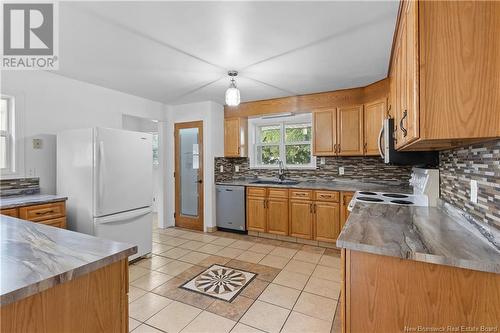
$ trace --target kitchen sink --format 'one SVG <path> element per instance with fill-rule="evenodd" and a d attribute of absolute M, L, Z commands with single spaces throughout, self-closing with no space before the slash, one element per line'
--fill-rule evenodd
<path fill-rule="evenodd" d="M 299 184 L 299 181 L 287 180 L 282 181 L 278 180 L 259 180 L 251 182 L 251 184 L 260 184 L 277 185 L 295 185 Z"/>

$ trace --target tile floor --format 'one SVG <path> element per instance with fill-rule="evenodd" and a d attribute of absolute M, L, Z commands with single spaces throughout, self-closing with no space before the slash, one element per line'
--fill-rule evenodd
<path fill-rule="evenodd" d="M 321 333 L 340 332 L 340 314 L 338 304 L 340 289 L 340 260 L 338 251 L 330 249 L 230 233 L 218 232 L 209 234 L 176 228 L 161 229 L 155 228 L 153 232 L 153 254 L 151 258 L 140 260 L 130 265 L 129 328 L 135 333 L 145 332 L 192 333 L 295 332 Z M 259 274 L 231 303 L 179 288 L 183 284 L 213 264 L 223 265 Z"/>

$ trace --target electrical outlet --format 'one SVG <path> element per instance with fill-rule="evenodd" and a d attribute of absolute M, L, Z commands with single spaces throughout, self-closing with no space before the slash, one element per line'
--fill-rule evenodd
<path fill-rule="evenodd" d="M 478 197 L 478 190 L 477 181 L 475 180 L 471 180 L 470 183 L 470 201 L 476 204 L 477 204 L 478 200 L 477 195 Z"/>
<path fill-rule="evenodd" d="M 224 172 L 224 168 L 223 165 L 220 165 L 220 169 L 219 167 L 220 171 L 220 173 L 223 173 Z"/>
<path fill-rule="evenodd" d="M 235 168 L 235 172 L 239 172 L 239 165 L 236 165 Z"/>
<path fill-rule="evenodd" d="M 42 147 L 42 139 L 33 139 L 32 142 L 33 149 L 41 149 Z"/>
<path fill-rule="evenodd" d="M 344 175 L 344 170 L 345 172 L 344 168 L 345 167 L 339 167 L 339 175 Z"/>
<path fill-rule="evenodd" d="M 320 159 L 320 165 L 324 165 L 325 163 L 325 159 L 326 158 L 322 157 Z"/>

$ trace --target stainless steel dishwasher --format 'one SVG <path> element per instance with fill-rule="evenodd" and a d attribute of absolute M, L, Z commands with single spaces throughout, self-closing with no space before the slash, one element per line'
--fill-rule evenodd
<path fill-rule="evenodd" d="M 225 185 L 216 185 L 216 222 L 218 229 L 231 231 L 246 232 L 245 213 L 245 186 Z"/>

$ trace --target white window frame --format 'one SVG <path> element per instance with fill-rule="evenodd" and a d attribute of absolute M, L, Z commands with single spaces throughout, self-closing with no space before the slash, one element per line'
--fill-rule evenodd
<path fill-rule="evenodd" d="M 6 141 L 6 160 L 6 167 L 0 169 L 2 175 L 14 175 L 16 172 L 16 125 L 15 102 L 14 98 L 15 97 L 1 94 L 1 100 L 7 100 L 7 130 L 0 130 L 0 136 L 5 137 Z"/>
<path fill-rule="evenodd" d="M 259 118 L 253 118 L 249 119 L 248 128 L 250 148 L 249 152 L 250 168 L 259 169 L 278 169 L 278 165 L 271 165 L 259 164 L 257 151 L 259 146 L 274 146 L 278 145 L 280 150 L 280 156 L 284 163 L 287 169 L 316 169 L 316 158 L 312 153 L 312 137 L 310 142 L 306 141 L 302 142 L 295 142 L 292 144 L 286 144 L 285 139 L 285 126 L 288 125 L 310 123 L 312 128 L 312 114 L 308 113 L 296 115 L 271 119 Z M 301 144 L 311 144 L 311 163 L 306 165 L 285 164 L 285 147 L 288 145 L 298 145 Z M 258 142 L 258 131 L 260 127 L 267 126 L 276 126 L 276 125 L 280 126 L 281 135 L 281 139 L 279 143 L 263 143 Z"/>

